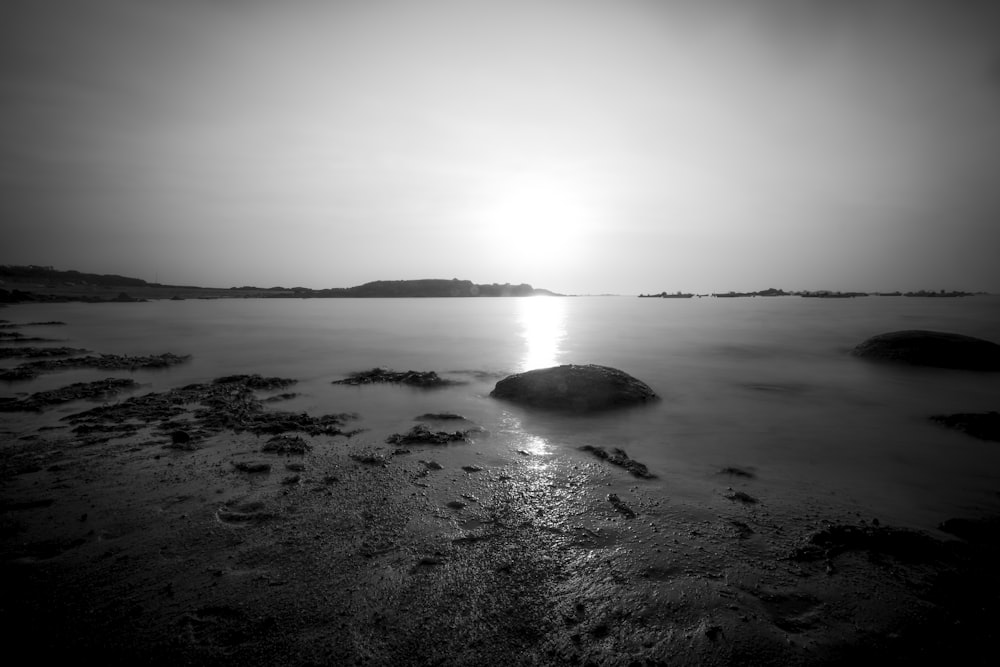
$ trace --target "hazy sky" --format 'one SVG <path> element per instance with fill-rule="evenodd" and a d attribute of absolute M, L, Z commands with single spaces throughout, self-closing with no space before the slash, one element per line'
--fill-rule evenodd
<path fill-rule="evenodd" d="M 456 277 L 483 283 L 521 282 L 569 293 L 790 289 L 1000 289 L 1000 2 L 964 0 L 466 1 L 0 0 L 0 263 L 46 265 L 184 284 L 333 287 L 384 279 Z"/>

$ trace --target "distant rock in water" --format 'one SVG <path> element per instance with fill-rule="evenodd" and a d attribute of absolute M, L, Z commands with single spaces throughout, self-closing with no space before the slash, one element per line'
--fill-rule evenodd
<path fill-rule="evenodd" d="M 907 330 L 880 334 L 868 339 L 855 348 L 851 353 L 862 358 L 897 362 L 925 366 L 984 371 L 1000 371 L 1000 345 L 983 339 L 951 333 L 921 330 Z"/>
<path fill-rule="evenodd" d="M 631 406 L 657 399 L 657 395 L 648 385 L 620 370 L 598 365 L 564 365 L 555 367 L 533 370 L 510 376 L 499 381 L 489 396 L 529 406 L 562 411 L 583 412 Z"/>

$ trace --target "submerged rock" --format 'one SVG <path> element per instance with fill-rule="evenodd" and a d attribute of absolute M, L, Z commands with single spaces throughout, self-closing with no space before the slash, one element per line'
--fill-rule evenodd
<path fill-rule="evenodd" d="M 615 494 L 608 494 L 607 499 L 617 511 L 629 519 L 636 517 L 636 513 Z"/>
<path fill-rule="evenodd" d="M 469 431 L 457 431 L 453 432 L 439 431 L 431 431 L 426 424 L 418 424 L 405 434 L 394 434 L 388 437 L 386 442 L 397 446 L 417 444 L 426 444 L 441 445 L 453 442 L 468 442 Z"/>
<path fill-rule="evenodd" d="M 80 348 L 62 347 L 4 347 L 0 349 L 0 358 L 22 357 L 29 358 L 35 358 L 58 357 L 85 354 L 89 353 L 89 350 Z"/>
<path fill-rule="evenodd" d="M 922 330 L 906 330 L 881 334 L 871 337 L 854 348 L 852 355 L 868 359 L 903 363 L 915 365 L 983 371 L 1000 371 L 1000 345 L 983 339 L 952 333 Z"/>
<path fill-rule="evenodd" d="M 923 533 L 909 529 L 877 526 L 879 525 L 861 526 L 834 524 L 810 534 L 804 544 L 792 551 L 792 559 L 799 561 L 813 561 L 830 558 L 848 551 L 864 551 L 886 555 L 913 562 L 926 562 L 939 559 L 948 554 L 945 544 Z"/>
<path fill-rule="evenodd" d="M 624 407 L 645 403 L 659 398 L 648 385 L 620 370 L 604 366 L 592 365 L 566 365 L 529 371 L 504 378 L 497 383 L 490 396 L 529 406 L 562 411 L 583 412 Z"/>
<path fill-rule="evenodd" d="M 197 429 L 197 437 L 204 437 L 223 430 L 231 430 L 237 433 L 246 431 L 259 435 L 278 435 L 291 432 L 299 432 L 314 436 L 341 436 L 350 437 L 360 431 L 343 429 L 347 421 L 357 419 L 358 415 L 351 413 L 329 414 L 316 416 L 305 413 L 265 410 L 263 402 L 254 394 L 255 388 L 271 389 L 292 384 L 295 380 L 280 378 L 262 378 L 259 374 L 222 377 L 210 383 L 193 384 L 163 392 L 153 392 L 66 416 L 61 419 L 75 425 L 74 433 L 84 429 L 92 431 L 110 431 L 133 422 L 155 425 L 165 431 Z M 181 428 L 177 420 L 192 411 L 194 419 Z"/>
<path fill-rule="evenodd" d="M 19 400 L 7 399 L 0 399 L 0 411 L 39 411 L 50 406 L 77 400 L 106 400 L 122 392 L 136 389 L 139 385 L 133 380 L 125 378 L 108 378 L 103 380 L 88 382 L 75 383 L 58 389 L 36 392 L 25 398 Z"/>
<path fill-rule="evenodd" d="M 261 449 L 262 452 L 285 454 L 305 454 L 311 449 L 311 445 L 300 436 L 281 434 L 270 438 Z"/>
<path fill-rule="evenodd" d="M 983 440 L 1000 441 L 1000 413 L 992 411 L 987 413 L 959 413 L 948 415 L 937 415 L 930 417 L 931 420 L 942 424 L 947 427 L 962 431 L 969 435 Z"/>
<path fill-rule="evenodd" d="M 624 468 L 634 476 L 648 479 L 655 478 L 654 474 L 650 473 L 646 465 L 630 458 L 625 451 L 619 448 L 614 448 L 609 452 L 602 447 L 586 445 L 580 448 L 589 452 L 601 459 L 613 464 Z"/>
<path fill-rule="evenodd" d="M 162 369 L 186 362 L 191 359 L 190 355 L 178 355 L 171 353 L 139 356 L 108 354 L 92 355 L 60 359 L 48 358 L 21 364 L 12 369 L 0 373 L 0 380 L 13 381 L 33 379 L 43 372 L 59 371 L 80 368 L 92 368 L 110 371 L 122 370 L 133 371 L 147 369 Z"/>
<path fill-rule="evenodd" d="M 464 416 L 454 413 L 426 413 L 413 418 L 417 421 L 468 421 Z"/>

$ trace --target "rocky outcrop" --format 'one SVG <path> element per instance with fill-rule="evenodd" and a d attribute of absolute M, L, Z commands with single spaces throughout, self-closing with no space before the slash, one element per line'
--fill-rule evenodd
<path fill-rule="evenodd" d="M 499 381 L 489 396 L 528 406 L 561 411 L 583 412 L 624 407 L 645 403 L 657 399 L 657 395 L 648 385 L 620 370 L 600 365 L 563 365 L 555 367 L 533 370 L 510 376 Z"/>
<path fill-rule="evenodd" d="M 454 442 L 467 442 L 470 431 L 456 431 L 452 432 L 440 431 L 432 431 L 426 424 L 418 424 L 405 434 L 394 434 L 388 437 L 386 442 L 397 446 L 430 444 L 437 445 L 442 445 Z"/>
<path fill-rule="evenodd" d="M 0 397 L 0 411 L 8 412 L 17 411 L 40 411 L 49 406 L 79 400 L 107 400 L 124 391 L 136 389 L 139 385 L 134 380 L 125 378 L 109 378 L 99 381 L 75 383 L 58 389 L 36 392 L 25 398 Z"/>
<path fill-rule="evenodd" d="M 625 451 L 619 448 L 613 448 L 609 453 L 605 448 L 589 445 L 585 445 L 580 449 L 590 452 L 595 456 L 610 463 L 624 468 L 634 476 L 642 478 L 653 478 L 656 476 L 650 473 L 646 465 L 630 458 Z"/>
<path fill-rule="evenodd" d="M 32 380 L 43 372 L 59 371 L 80 368 L 93 368 L 109 371 L 127 370 L 132 371 L 147 369 L 162 369 L 186 362 L 190 359 L 190 355 L 177 355 L 170 352 L 157 355 L 146 355 L 142 356 L 107 354 L 92 355 L 62 359 L 45 358 L 38 361 L 23 363 L 13 368 L 0 372 L 0 380 L 7 381 Z"/>
<path fill-rule="evenodd" d="M 396 384 L 404 384 L 410 386 L 424 388 L 435 388 L 459 384 L 459 382 L 442 378 L 435 371 L 416 371 L 410 370 L 401 372 L 380 368 L 374 368 L 368 371 L 352 372 L 347 379 L 335 380 L 331 384 L 360 385 L 385 383 Z"/>
<path fill-rule="evenodd" d="M 1000 371 L 1000 345 L 983 339 L 952 333 L 921 330 L 907 330 L 880 334 L 868 339 L 856 347 L 851 354 L 871 360 L 898 362 L 914 365 L 982 371 Z"/>

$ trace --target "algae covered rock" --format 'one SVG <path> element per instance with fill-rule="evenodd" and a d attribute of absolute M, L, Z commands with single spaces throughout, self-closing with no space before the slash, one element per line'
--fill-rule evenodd
<path fill-rule="evenodd" d="M 641 404 L 658 399 L 656 393 L 645 383 L 620 370 L 600 365 L 563 365 L 555 367 L 533 370 L 513 375 L 499 381 L 489 396 L 528 406 L 561 411 L 583 412 L 625 407 Z"/>
<path fill-rule="evenodd" d="M 922 330 L 904 330 L 873 336 L 854 348 L 852 354 L 859 357 L 880 361 L 889 361 L 924 366 L 983 371 L 1000 371 L 1000 345 L 983 339 L 952 333 Z"/>

